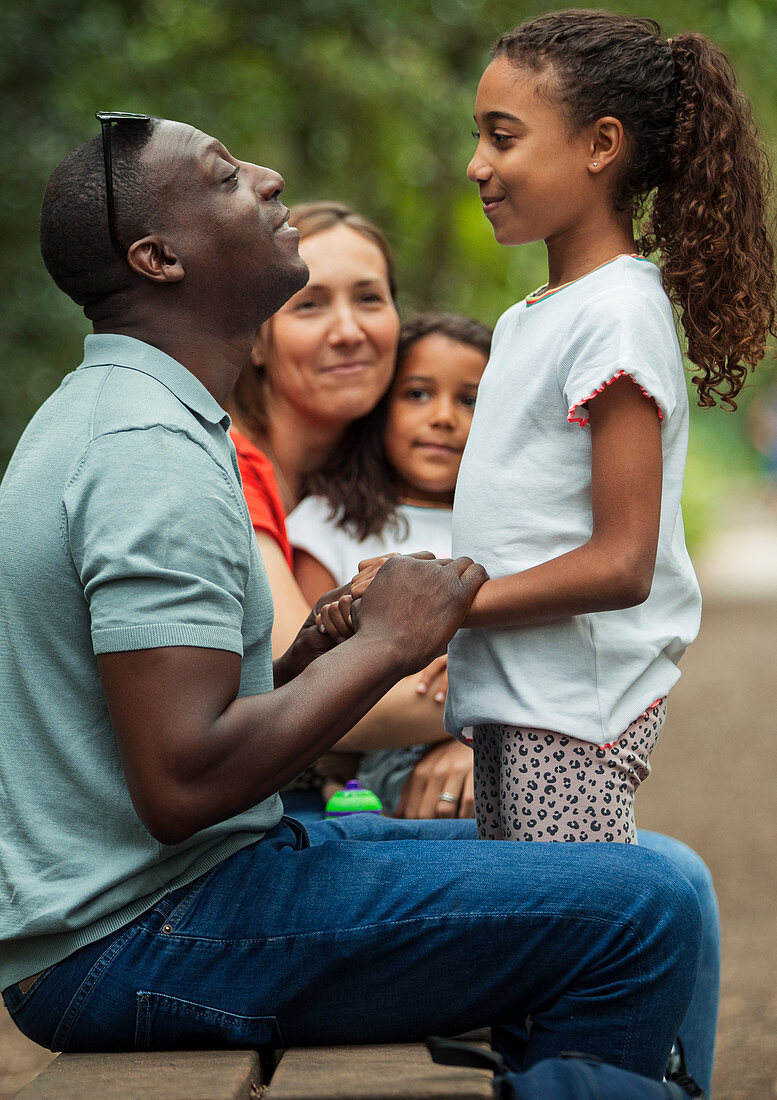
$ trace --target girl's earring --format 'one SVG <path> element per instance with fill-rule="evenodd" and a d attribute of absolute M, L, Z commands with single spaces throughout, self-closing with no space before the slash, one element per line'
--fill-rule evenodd
<path fill-rule="evenodd" d="M 593 161 L 591 166 L 595 168 L 598 167 L 598 163 L 597 161 Z"/>

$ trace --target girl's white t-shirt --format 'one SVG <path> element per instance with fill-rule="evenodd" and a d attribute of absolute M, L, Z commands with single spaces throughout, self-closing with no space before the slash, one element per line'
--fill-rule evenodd
<path fill-rule="evenodd" d="M 621 374 L 628 374 L 655 401 L 661 421 L 663 472 L 660 535 L 652 589 L 647 601 L 637 607 L 572 617 L 551 624 L 499 630 L 461 629 L 450 645 L 446 727 L 460 737 L 473 725 L 493 722 L 551 730 L 597 744 L 612 743 L 655 699 L 665 696 L 679 677 L 678 660 L 698 631 L 702 599 L 685 544 L 680 504 L 688 435 L 688 403 L 682 359 L 670 305 L 657 268 L 646 260 L 624 255 L 575 282 L 546 295 L 533 296 L 510 308 L 497 324 L 457 482 L 453 518 L 453 555 L 471 555 L 494 579 L 528 569 L 583 545 L 592 535 L 591 444 L 585 403 Z"/>
<path fill-rule="evenodd" d="M 398 514 L 407 524 L 401 523 L 399 531 L 389 524 L 379 535 L 371 535 L 360 542 L 352 532 L 337 525 L 337 516 L 332 516 L 330 503 L 324 497 L 310 496 L 301 501 L 286 519 L 288 536 L 293 547 L 304 550 L 321 562 L 334 578 L 338 586 L 349 582 L 358 571 L 358 563 L 365 559 L 390 553 L 410 553 L 423 550 L 431 551 L 438 557 L 450 557 L 452 513 L 449 508 L 412 506 L 403 504 L 398 507 Z"/>

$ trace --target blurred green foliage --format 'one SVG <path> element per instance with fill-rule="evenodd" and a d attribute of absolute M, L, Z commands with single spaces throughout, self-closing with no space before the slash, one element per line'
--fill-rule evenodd
<path fill-rule="evenodd" d="M 0 472 L 28 418 L 78 360 L 87 323 L 78 309 L 51 284 L 37 253 L 38 211 L 48 174 L 69 149 L 99 132 L 92 113 L 98 108 L 140 111 L 184 120 L 220 137 L 236 155 L 281 169 L 287 179 L 286 202 L 328 197 L 349 201 L 383 225 L 397 253 L 404 310 L 440 307 L 466 312 L 493 324 L 501 311 L 545 279 L 544 248 L 506 249 L 497 246 L 464 170 L 470 154 L 474 91 L 491 42 L 503 29 L 556 5 L 527 0 L 126 0 L 13 0 L 0 9 L 0 92 L 7 144 L 0 198 L 2 240 Z M 659 19 L 667 34 L 701 29 L 727 49 L 772 148 L 777 136 L 777 0 L 654 0 L 642 5 L 627 1 L 611 7 Z M 696 415 L 688 484 L 689 530 L 699 538 L 711 503 L 730 475 L 754 468 L 746 440 L 747 417 L 712 411 Z"/>

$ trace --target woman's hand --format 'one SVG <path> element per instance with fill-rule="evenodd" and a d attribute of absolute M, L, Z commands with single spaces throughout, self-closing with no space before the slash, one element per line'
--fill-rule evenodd
<path fill-rule="evenodd" d="M 471 749 L 457 741 L 451 739 L 432 746 L 417 764 L 405 784 L 396 812 L 397 817 L 412 819 L 452 818 L 468 818 L 474 816 L 473 756 Z"/>
<path fill-rule="evenodd" d="M 445 702 L 448 688 L 447 659 L 447 653 L 433 660 L 419 675 L 416 685 L 416 692 L 422 695 L 434 692 L 434 701 L 441 704 Z"/>

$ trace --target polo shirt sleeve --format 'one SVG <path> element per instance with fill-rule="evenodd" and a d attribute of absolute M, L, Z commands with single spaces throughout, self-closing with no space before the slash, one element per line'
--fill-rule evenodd
<path fill-rule="evenodd" d="M 619 377 L 629 376 L 655 404 L 660 421 L 670 417 L 677 404 L 676 381 L 678 376 L 677 363 L 680 352 L 670 312 L 642 290 L 626 286 L 616 295 L 611 293 L 590 297 L 578 312 L 560 357 L 559 378 L 569 422 L 584 427 L 589 423 L 587 404 Z"/>
<path fill-rule="evenodd" d="M 89 445 L 64 493 L 65 534 L 90 612 L 94 654 L 180 645 L 222 649 L 242 654 L 243 606 L 249 570 L 249 541 L 253 536 L 236 486 L 220 463 L 184 431 L 158 426 L 110 433 L 96 438 Z"/>

